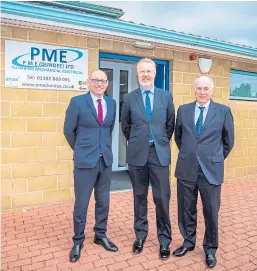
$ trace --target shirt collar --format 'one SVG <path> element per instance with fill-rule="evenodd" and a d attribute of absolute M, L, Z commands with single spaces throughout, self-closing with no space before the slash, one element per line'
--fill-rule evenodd
<path fill-rule="evenodd" d="M 155 87 L 153 86 L 149 91 L 153 94 L 154 94 L 154 91 Z M 146 90 L 141 87 L 140 88 L 142 95 L 144 94 Z"/>
<path fill-rule="evenodd" d="M 196 100 L 196 105 L 197 109 L 199 107 L 205 107 L 206 110 L 208 110 L 210 103 L 210 101 L 204 105 L 200 105 Z"/>
<path fill-rule="evenodd" d="M 90 91 L 90 94 L 92 99 L 95 104 L 99 98 L 100 99 L 103 100 L 103 96 L 100 98 L 96 96 Z"/>

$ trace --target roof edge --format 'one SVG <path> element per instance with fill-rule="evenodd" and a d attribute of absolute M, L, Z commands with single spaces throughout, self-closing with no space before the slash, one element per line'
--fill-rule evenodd
<path fill-rule="evenodd" d="M 220 51 L 222 53 L 233 53 L 248 57 L 253 57 L 257 59 L 257 49 L 249 47 L 223 42 L 210 39 L 167 30 L 132 23 L 120 20 L 94 16 L 83 13 L 78 13 L 71 11 L 55 9 L 43 6 L 36 6 L 28 3 L 20 2 L 12 2 L 2 1 L 2 13 L 4 13 L 26 17 L 35 18 L 69 24 L 70 25 L 75 25 L 94 28 L 124 34 L 137 35 L 143 38 L 145 37 L 149 38 L 178 43 L 178 44 L 194 46 Z"/>
<path fill-rule="evenodd" d="M 23 2 L 32 5 L 50 7 L 64 9 L 68 11 L 73 10 L 77 11 L 81 13 L 86 12 L 90 12 L 99 16 L 105 16 L 118 19 L 126 13 L 121 10 L 121 9 L 104 6 L 97 5 L 84 2 L 72 1 L 30 1 L 25 1 Z"/>

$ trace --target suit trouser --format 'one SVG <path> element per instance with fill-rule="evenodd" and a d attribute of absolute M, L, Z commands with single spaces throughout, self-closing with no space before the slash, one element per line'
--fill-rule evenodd
<path fill-rule="evenodd" d="M 156 208 L 156 213 L 157 233 L 160 244 L 165 246 L 170 244 L 171 240 L 171 229 L 169 211 L 169 204 L 171 195 L 170 191 L 169 172 L 169 166 L 162 167 L 160 163 L 156 153 L 155 147 L 151 146 L 149 149 L 149 154 L 147 162 L 145 166 L 139 166 L 129 165 L 129 171 L 132 184 L 133 188 L 134 204 L 134 227 L 136 238 L 141 239 L 146 239 L 148 232 L 147 205 L 147 201 L 149 182 L 149 178 L 152 186 L 153 198 Z"/>
<path fill-rule="evenodd" d="M 94 188 L 95 206 L 95 224 L 94 228 L 95 234 L 97 238 L 102 238 L 106 237 L 107 224 L 108 218 L 109 208 L 110 192 L 111 170 L 111 166 L 106 167 L 103 157 L 101 156 L 97 164 L 94 168 L 90 169 L 78 168 L 74 167 L 74 183 L 75 201 L 73 217 L 74 229 L 74 233 L 73 240 L 74 244 L 82 244 L 85 238 L 85 232 L 84 234 L 87 213 L 89 201 Z"/>
<path fill-rule="evenodd" d="M 198 196 L 198 191 L 200 192 L 202 203 L 203 209 L 203 213 L 205 224 L 205 233 L 203 242 L 203 246 L 205 253 L 210 253 L 215 255 L 216 251 L 218 247 L 218 214 L 220 206 L 221 196 L 221 185 L 213 185 L 209 183 L 199 165 L 198 173 L 198 177 L 197 182 L 191 182 L 184 180 L 178 179 L 177 186 L 178 208 L 178 223 L 180 231 L 184 239 L 184 246 L 190 248 L 195 247 L 196 239 L 197 215 L 197 208 L 196 208 Z"/>

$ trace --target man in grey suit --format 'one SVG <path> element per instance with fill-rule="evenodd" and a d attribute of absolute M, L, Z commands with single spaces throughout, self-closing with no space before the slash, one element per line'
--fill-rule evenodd
<path fill-rule="evenodd" d="M 123 133 L 128 141 L 127 154 L 127 160 L 129 167 L 130 176 L 133 188 L 134 204 L 134 227 L 136 239 L 133 245 L 133 252 L 137 254 L 142 252 L 144 243 L 148 233 L 147 206 L 147 199 L 149 183 L 149 178 L 152 186 L 153 197 L 156 208 L 156 217 L 158 238 L 160 243 L 160 258 L 166 260 L 170 255 L 169 245 L 171 241 L 171 229 L 169 213 L 170 189 L 169 176 L 170 154 L 170 140 L 174 131 L 175 121 L 175 113 L 171 93 L 154 87 L 154 81 L 156 73 L 156 67 L 154 62 L 149 59 L 141 59 L 137 65 L 137 71 L 140 88 L 137 89 L 125 95 L 121 115 L 121 124 Z"/>
<path fill-rule="evenodd" d="M 205 233 L 203 242 L 203 246 L 206 256 L 206 263 L 207 267 L 212 268 L 216 265 L 216 251 L 218 247 L 218 214 L 220 206 L 221 196 L 221 187 L 224 177 L 224 161 L 228 156 L 234 145 L 234 126 L 232 113 L 228 106 L 216 103 L 211 100 L 213 92 L 214 84 L 213 80 L 207 76 L 199 76 L 194 83 L 194 89 L 196 98 L 196 102 L 191 103 L 180 106 L 178 110 L 175 131 L 175 140 L 179 150 L 175 174 L 177 178 L 178 214 L 178 223 L 180 231 L 184 239 L 184 244 L 173 252 L 173 256 L 183 256 L 189 251 L 194 250 L 196 239 L 197 213 L 196 205 L 197 205 L 198 190 L 200 192 L 203 208 L 203 213 L 205 221 Z"/>
<path fill-rule="evenodd" d="M 95 207 L 95 224 L 94 228 L 95 234 L 94 243 L 101 245 L 107 250 L 115 252 L 119 249 L 106 237 L 107 224 L 109 207 L 111 172 L 111 167 L 113 160 L 111 145 L 111 135 L 114 125 L 116 113 L 116 102 L 111 98 L 103 95 L 108 85 L 107 76 L 103 71 L 99 70 L 92 73 L 87 82 L 88 84 L 89 93 L 78 96 L 72 98 L 66 112 L 66 116 L 64 126 L 64 134 L 70 146 L 74 152 L 74 183 L 75 201 L 73 217 L 74 229 L 74 234 L 73 239 L 74 245 L 70 253 L 70 261 L 75 262 L 79 260 L 85 237 L 84 231 L 86 222 L 86 216 L 89 202 L 93 189 L 96 202 Z"/>

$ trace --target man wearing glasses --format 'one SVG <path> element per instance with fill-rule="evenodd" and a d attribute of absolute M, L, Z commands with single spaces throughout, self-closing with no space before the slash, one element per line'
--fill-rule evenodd
<path fill-rule="evenodd" d="M 95 234 L 94 243 L 101 245 L 108 251 L 116 252 L 118 249 L 106 236 L 107 224 L 109 209 L 111 170 L 113 159 L 111 144 L 111 134 L 114 126 L 116 113 L 116 104 L 115 100 L 104 95 L 108 85 L 107 75 L 102 71 L 98 70 L 93 72 L 87 81 L 89 92 L 72 98 L 66 112 L 66 116 L 64 124 L 64 134 L 70 146 L 74 152 L 74 183 L 75 201 L 73 217 L 74 229 L 74 234 L 73 239 L 74 245 L 70 253 L 70 262 L 75 262 L 79 260 L 85 237 L 85 232 L 86 217 L 89 201 L 94 188 L 95 203 L 95 224 L 94 228 Z"/>

